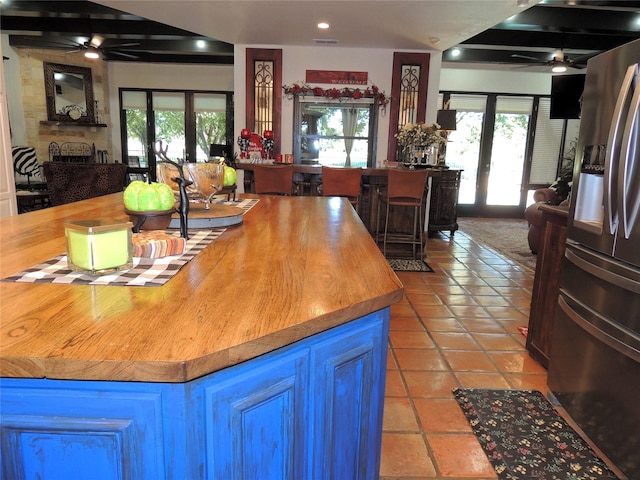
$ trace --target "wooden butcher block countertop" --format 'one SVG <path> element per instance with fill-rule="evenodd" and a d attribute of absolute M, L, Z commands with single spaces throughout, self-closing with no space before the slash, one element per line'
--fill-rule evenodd
<path fill-rule="evenodd" d="M 402 298 L 402 286 L 347 200 L 337 198 L 256 196 L 244 195 L 261 200 L 245 214 L 242 224 L 230 227 L 162 286 L 106 286 L 0 282 L 0 376 L 8 377 L 157 382 L 185 382 L 255 357 L 391 305 Z M 0 219 L 2 241 L 0 272 L 2 279 L 66 252 L 64 225 L 65 221 L 104 218 L 125 219 L 121 193 Z"/>

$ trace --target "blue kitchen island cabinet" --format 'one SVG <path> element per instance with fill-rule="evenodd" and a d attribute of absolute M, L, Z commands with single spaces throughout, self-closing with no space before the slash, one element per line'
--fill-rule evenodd
<path fill-rule="evenodd" d="M 1 379 L 2 480 L 63 479 L 119 480 L 202 479 L 246 480 L 283 479 L 378 479 L 386 353 L 388 311 L 383 310 L 243 363 L 183 384 L 79 381 L 38 379 Z"/>
<path fill-rule="evenodd" d="M 390 305 L 402 298 L 402 286 L 346 199 L 260 197 L 259 203 L 246 214 L 241 227 L 227 230 L 161 287 L 133 287 L 0 282 L 0 435 L 0 474 L 2 480 L 251 480 L 378 479 L 379 472 Z M 14 240 L 1 252 L 0 272 L 3 278 L 54 254 L 64 238 L 64 221 L 69 218 L 97 218 L 100 212 L 121 208 L 121 193 L 0 220 L 0 228 Z M 293 237 L 297 241 L 285 253 L 282 246 Z M 353 251 L 364 253 L 368 261 L 360 262 Z"/>

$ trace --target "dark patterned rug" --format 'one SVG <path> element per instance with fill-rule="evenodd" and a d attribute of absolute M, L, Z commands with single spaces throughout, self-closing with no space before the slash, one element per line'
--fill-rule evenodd
<path fill-rule="evenodd" d="M 394 259 L 387 259 L 388 263 L 394 271 L 408 271 L 429 272 L 433 272 L 433 270 L 427 263 L 422 260 L 401 258 L 396 258 Z"/>
<path fill-rule="evenodd" d="M 524 480 L 531 479 L 554 480 L 594 480 L 618 478 L 579 435 L 556 411 L 540 391 L 523 390 L 457 389 L 453 393 L 500 480 Z"/>

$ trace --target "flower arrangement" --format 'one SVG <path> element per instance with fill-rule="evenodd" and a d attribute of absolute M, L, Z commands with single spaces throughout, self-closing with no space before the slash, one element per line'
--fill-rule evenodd
<path fill-rule="evenodd" d="M 373 98 L 378 102 L 380 106 L 384 108 L 390 102 L 391 98 L 389 97 L 375 85 L 368 86 L 363 90 L 359 88 L 336 88 L 334 87 L 326 89 L 319 87 L 312 87 L 306 84 L 295 83 L 289 86 L 285 85 L 283 87 L 285 95 L 292 97 L 296 95 L 309 96 L 324 97 L 331 100 L 346 101 L 350 99 Z"/>
<path fill-rule="evenodd" d="M 445 142 L 447 140 L 440 134 L 440 126 L 435 122 L 429 125 L 422 123 L 413 124 L 409 123 L 405 124 L 395 136 L 399 144 L 403 146 L 425 146 L 437 145 Z"/>

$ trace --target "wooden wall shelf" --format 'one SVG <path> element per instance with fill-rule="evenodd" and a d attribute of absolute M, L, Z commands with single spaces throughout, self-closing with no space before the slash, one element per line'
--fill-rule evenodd
<path fill-rule="evenodd" d="M 107 127 L 107 124 L 101 123 L 81 123 L 71 122 L 49 121 L 40 121 L 40 125 L 56 126 L 71 127 Z"/>

